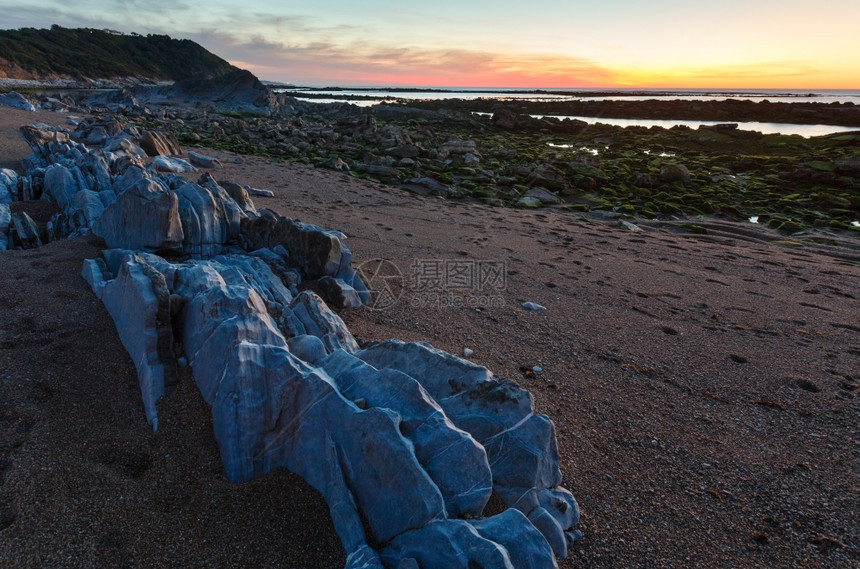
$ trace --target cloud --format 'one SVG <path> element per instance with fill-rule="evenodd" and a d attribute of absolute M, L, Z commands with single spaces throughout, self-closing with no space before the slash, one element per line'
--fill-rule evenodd
<path fill-rule="evenodd" d="M 470 49 L 437 49 L 391 44 L 386 42 L 336 41 L 313 38 L 309 41 L 289 35 L 278 41 L 259 35 L 247 38 L 213 29 L 189 35 L 190 38 L 235 64 L 242 64 L 265 79 L 313 85 L 394 83 L 403 85 L 542 86 L 576 86 L 604 85 L 611 82 L 614 72 L 590 60 L 550 54 L 517 55 Z"/>
<path fill-rule="evenodd" d="M 54 23 L 67 27 L 88 27 L 116 29 L 125 32 L 169 34 L 174 37 L 191 39 L 223 58 L 249 69 L 265 79 L 308 84 L 371 84 L 390 83 L 407 85 L 550 86 L 606 84 L 613 76 L 610 71 L 589 60 L 549 54 L 515 55 L 455 45 L 449 48 L 425 47 L 457 41 L 414 37 L 412 42 L 400 41 L 383 31 L 351 23 L 250 8 L 244 11 L 213 0 L 210 8 L 194 5 L 192 0 L 176 3 L 170 0 L 85 0 L 72 5 L 54 0 L 44 0 L 40 9 L 18 4 L 4 10 L 4 20 L 9 27 L 48 27 Z"/>

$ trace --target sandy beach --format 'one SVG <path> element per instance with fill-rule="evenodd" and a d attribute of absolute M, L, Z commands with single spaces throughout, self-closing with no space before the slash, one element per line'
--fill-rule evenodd
<path fill-rule="evenodd" d="M 274 191 L 274 198 L 254 197 L 255 206 L 344 232 L 356 267 L 388 267 L 396 300 L 340 313 L 357 339 L 420 340 L 459 355 L 468 347 L 470 359 L 530 390 L 537 408 L 555 423 L 564 482 L 580 503 L 583 535 L 560 568 L 855 567 L 860 563 L 860 247 L 857 237 L 822 234 L 817 242 L 799 240 L 759 226 L 715 220 L 698 221 L 709 233 L 694 235 L 669 222 L 636 221 L 638 231 L 562 209 L 517 210 L 424 197 L 329 170 L 206 149 L 194 149 L 219 158 L 225 168 L 208 171 L 215 177 Z M 110 317 L 80 276 L 82 260 L 99 256 L 98 237 L 57 241 L 38 249 L 0 252 L 0 568 L 343 567 L 344 555 L 322 498 L 298 477 L 281 471 L 247 484 L 230 484 L 224 477 L 207 408 L 188 373 L 159 403 L 160 428 L 153 434 L 144 416 L 134 365 L 122 347 Z M 64 124 L 65 115 L 0 108 L 0 167 L 17 169 L 29 150 L 17 127 L 35 122 Z M 43 202 L 12 204 L 43 218 L 51 213 Z M 448 271 L 448 286 L 430 286 L 434 270 Z M 524 311 L 522 302 L 540 303 L 546 310 Z"/>

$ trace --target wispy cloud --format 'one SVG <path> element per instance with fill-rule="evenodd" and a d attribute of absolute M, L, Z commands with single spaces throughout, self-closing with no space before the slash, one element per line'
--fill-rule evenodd
<path fill-rule="evenodd" d="M 304 42 L 293 40 L 288 36 L 281 42 L 259 36 L 246 38 L 216 30 L 194 34 L 190 37 L 234 63 L 251 63 L 252 70 L 265 78 L 307 84 L 331 84 L 339 80 L 343 83 L 364 84 L 386 82 L 404 84 L 501 86 L 520 85 L 548 86 L 605 84 L 613 78 L 613 71 L 589 60 L 549 54 L 535 55 L 516 55 L 466 49 L 431 49 L 413 46 L 393 45 L 387 43 L 318 41 Z"/>

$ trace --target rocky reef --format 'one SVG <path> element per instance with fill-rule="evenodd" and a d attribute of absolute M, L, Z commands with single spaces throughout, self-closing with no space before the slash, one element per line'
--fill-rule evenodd
<path fill-rule="evenodd" d="M 270 91 L 251 77 L 239 73 L 223 80 L 186 82 L 169 87 L 152 87 L 41 100 L 41 107 L 58 110 L 85 109 L 115 114 L 149 130 L 165 130 L 183 144 L 300 162 L 382 182 L 411 192 L 459 200 L 522 208 L 556 207 L 582 214 L 611 215 L 634 223 L 638 219 L 697 223 L 708 216 L 746 223 L 750 219 L 789 234 L 817 231 L 857 232 L 860 215 L 859 132 L 848 132 L 810 138 L 748 131 L 731 122 L 697 128 L 618 127 L 550 116 L 535 117 L 523 112 L 560 112 L 563 106 L 552 109 L 486 100 L 377 105 L 365 109 L 344 103 L 315 104 Z M 619 116 L 635 115 L 637 109 L 679 118 L 674 113 L 700 112 L 700 120 L 716 105 L 725 120 L 745 120 L 748 105 L 680 102 L 659 113 L 648 102 L 618 101 Z M 831 107 L 796 108 L 792 102 L 789 115 L 798 111 L 810 121 L 825 120 Z M 749 103 L 772 120 L 786 120 L 777 104 Z"/>
<path fill-rule="evenodd" d="M 530 393 L 486 369 L 421 342 L 358 342 L 332 308 L 355 307 L 368 300 L 368 291 L 351 266 L 351 255 L 343 234 L 255 208 L 247 188 L 203 173 L 195 183 L 173 173 L 196 168 L 178 156 L 163 156 L 179 149 L 172 134 L 106 119 L 85 121 L 77 129 L 25 127 L 21 131 L 34 152 L 25 162 L 26 175 L 0 171 L 0 201 L 42 199 L 53 200 L 59 210 L 43 228 L 23 214 L 7 215 L 0 205 L 0 228 L 12 247 L 38 246 L 42 241 L 95 232 L 107 243 L 102 258 L 86 260 L 81 272 L 114 320 L 121 340 L 136 366 L 146 419 L 158 429 L 158 401 L 189 371 L 211 411 L 213 427 L 227 478 L 245 482 L 282 466 L 298 474 L 324 496 L 347 555 L 347 568 L 549 568 L 566 555 L 569 541 L 579 538 L 577 502 L 563 487 L 553 423 L 535 411 Z M 467 152 L 466 145 L 451 144 L 450 153 Z M 196 162 L 218 166 L 199 153 Z"/>

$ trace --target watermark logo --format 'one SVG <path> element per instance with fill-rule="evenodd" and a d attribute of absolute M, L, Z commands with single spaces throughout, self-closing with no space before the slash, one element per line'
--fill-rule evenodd
<path fill-rule="evenodd" d="M 366 261 L 355 270 L 367 287 L 370 294 L 370 302 L 366 305 L 373 310 L 386 310 L 395 304 L 402 296 L 405 286 L 405 279 L 398 266 L 389 260 L 377 258 Z"/>
<path fill-rule="evenodd" d="M 507 286 L 506 262 L 495 260 L 442 259 L 414 259 L 410 265 L 406 277 L 393 262 L 383 259 L 373 259 L 362 264 L 357 270 L 371 293 L 370 309 L 385 310 L 397 303 L 406 291 L 410 306 L 422 308 L 443 308 L 458 307 L 481 308 L 500 308 L 504 306 L 503 293 Z"/>

